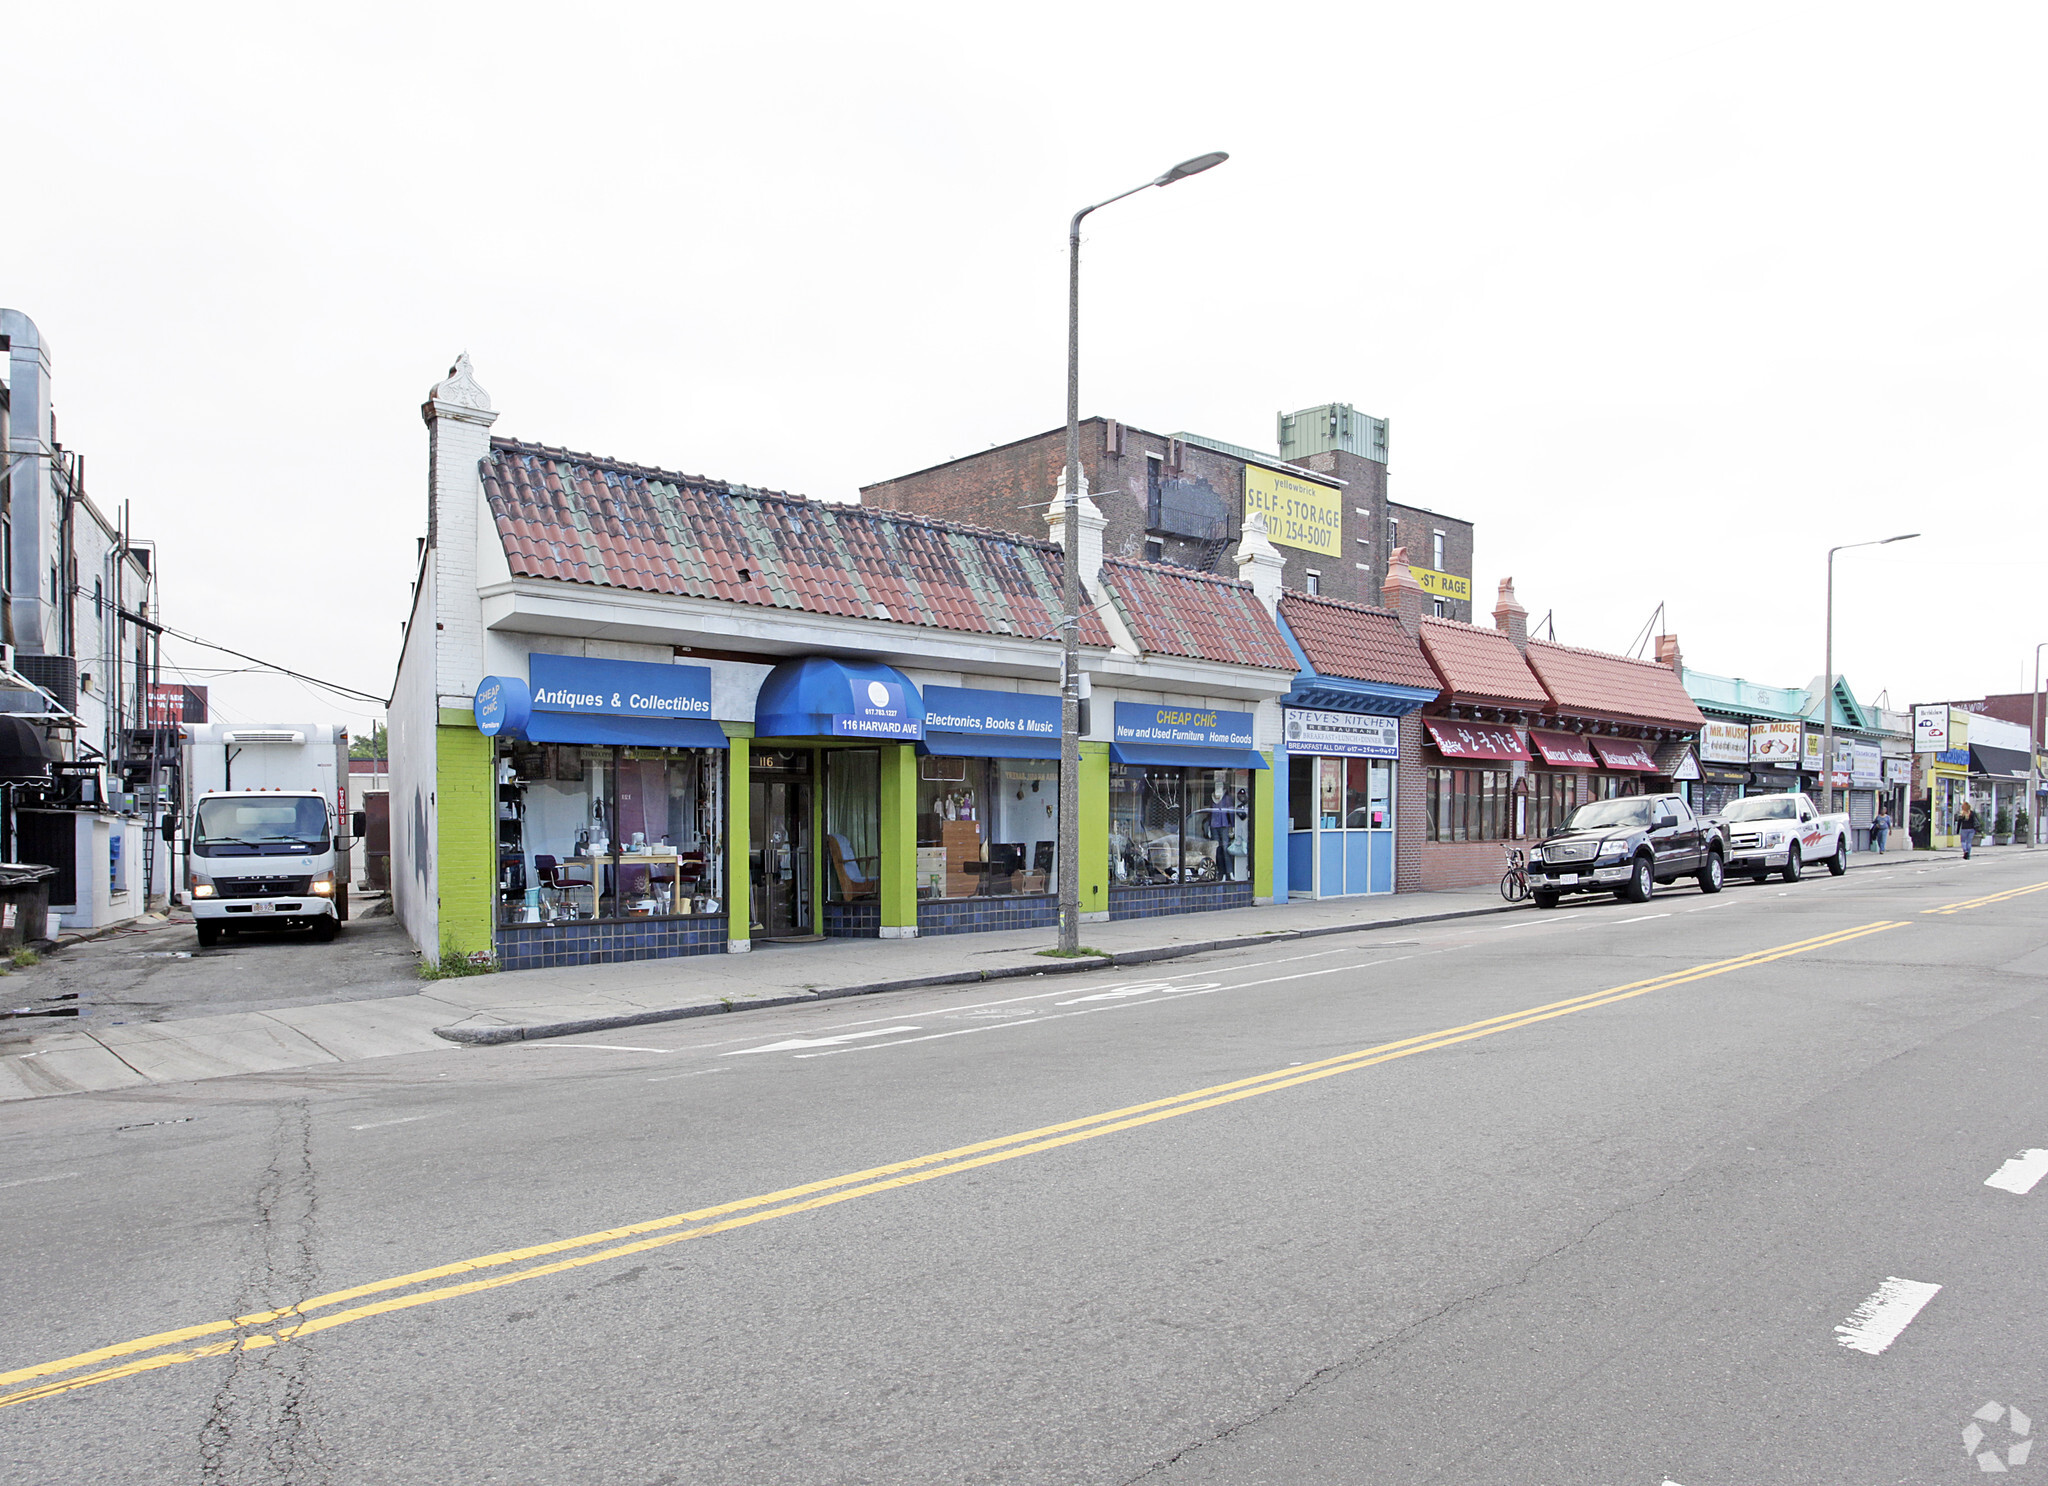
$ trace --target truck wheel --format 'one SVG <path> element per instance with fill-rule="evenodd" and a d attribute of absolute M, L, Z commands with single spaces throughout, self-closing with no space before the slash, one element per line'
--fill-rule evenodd
<path fill-rule="evenodd" d="M 1536 907 L 1540 910 L 1553 910 L 1557 907 L 1559 896 L 1556 892 L 1542 891 L 1535 891 L 1532 895 Z"/>
<path fill-rule="evenodd" d="M 1718 894 L 1723 888 L 1725 879 L 1725 865 L 1721 854 L 1717 851 L 1709 851 L 1705 868 L 1697 876 L 1701 894 Z"/>
<path fill-rule="evenodd" d="M 337 938 L 340 925 L 338 919 L 331 917 L 322 917 L 313 925 L 313 936 L 317 942 L 330 943 Z"/>
<path fill-rule="evenodd" d="M 1797 883 L 1803 875 L 1803 862 L 1799 846 L 1795 843 L 1788 848 L 1787 862 L 1781 873 L 1782 880 L 1788 883 Z"/>
<path fill-rule="evenodd" d="M 222 925 L 213 920 L 200 920 L 195 924 L 199 946 L 203 948 L 215 947 L 221 941 Z"/>
<path fill-rule="evenodd" d="M 1838 877 L 1844 875 L 1848 869 L 1848 852 L 1845 838 L 1839 837 L 1835 854 L 1830 857 L 1827 864 L 1831 875 Z"/>
<path fill-rule="evenodd" d="M 1647 856 L 1638 856 L 1634 861 L 1632 872 L 1628 885 L 1622 892 L 1623 901 L 1639 904 L 1649 901 L 1655 889 L 1652 863 Z"/>

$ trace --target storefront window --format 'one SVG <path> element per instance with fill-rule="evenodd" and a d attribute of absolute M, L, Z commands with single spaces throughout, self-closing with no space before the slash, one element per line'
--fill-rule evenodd
<path fill-rule="evenodd" d="M 1134 886 L 1251 880 L 1250 773 L 1241 769 L 1116 765 L 1111 775 L 1109 836 L 1110 874 L 1113 885 Z"/>
<path fill-rule="evenodd" d="M 917 832 L 918 838 L 918 895 L 924 899 L 1056 892 L 1053 874 L 1057 828 L 1058 763 L 1048 761 L 930 756 L 919 759 Z"/>
<path fill-rule="evenodd" d="M 1428 840 L 1456 842 L 1506 839 L 1511 823 L 1511 773 L 1503 770 L 1437 768 L 1429 770 L 1426 791 L 1426 827 Z"/>
<path fill-rule="evenodd" d="M 824 751 L 825 775 L 824 823 L 825 883 L 827 901 L 842 902 L 873 896 L 880 873 L 880 754 L 874 749 L 833 749 Z"/>
<path fill-rule="evenodd" d="M 1578 801 L 1579 776 L 1573 773 L 1532 771 L 1526 778 L 1527 798 L 1523 835 L 1534 838 L 1541 838 L 1560 828 Z"/>
<path fill-rule="evenodd" d="M 596 918 L 673 917 L 723 912 L 725 892 L 724 755 L 707 749 L 645 749 L 518 742 L 501 745 L 497 763 L 499 921 L 508 924 Z"/>

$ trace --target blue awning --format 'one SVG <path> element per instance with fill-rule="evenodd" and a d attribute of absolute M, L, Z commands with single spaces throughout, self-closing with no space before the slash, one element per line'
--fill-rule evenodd
<path fill-rule="evenodd" d="M 920 741 L 923 737 L 923 702 L 916 687 L 896 669 L 877 663 L 810 657 L 780 663 L 763 682 L 756 699 L 755 736 L 760 737 L 815 737 L 871 738 L 880 741 Z"/>
<path fill-rule="evenodd" d="M 922 754 L 946 757 L 977 757 L 1059 761 L 1061 754 L 1060 738 L 1006 736 L 993 734 L 928 731 L 917 750 Z"/>
<path fill-rule="evenodd" d="M 673 748 L 727 748 L 728 739 L 718 722 L 702 719 L 647 718 L 564 712 L 535 711 L 519 735 L 533 742 Z"/>
<path fill-rule="evenodd" d="M 1254 750 L 1153 744 L 1111 743 L 1112 761 L 1127 764 L 1191 767 L 1214 767 L 1263 770 L 1269 767 L 1260 752 Z"/>

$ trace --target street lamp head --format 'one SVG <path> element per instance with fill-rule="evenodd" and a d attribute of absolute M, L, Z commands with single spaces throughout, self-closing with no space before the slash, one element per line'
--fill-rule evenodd
<path fill-rule="evenodd" d="M 1922 534 L 1916 533 L 1908 533 L 1881 540 L 1879 544 L 1884 545 L 1917 538 Z"/>
<path fill-rule="evenodd" d="M 1153 185 L 1162 187 L 1207 170 L 1226 161 L 1229 157 L 1227 153 L 1218 151 L 1204 154 L 1179 163 L 1154 181 Z"/>

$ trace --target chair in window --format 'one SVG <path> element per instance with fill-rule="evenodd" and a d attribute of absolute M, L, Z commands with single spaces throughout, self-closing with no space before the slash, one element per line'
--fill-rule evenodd
<path fill-rule="evenodd" d="M 552 855 L 536 854 L 534 858 L 535 873 L 544 892 L 552 892 L 557 905 L 568 903 L 567 894 L 578 888 L 595 888 L 592 878 L 578 876 L 562 867 L 558 858 Z"/>
<path fill-rule="evenodd" d="M 879 884 L 874 872 L 879 860 L 878 856 L 857 856 L 846 835 L 829 832 L 826 836 L 827 854 L 839 884 L 842 899 L 848 901 L 877 895 Z"/>

